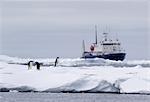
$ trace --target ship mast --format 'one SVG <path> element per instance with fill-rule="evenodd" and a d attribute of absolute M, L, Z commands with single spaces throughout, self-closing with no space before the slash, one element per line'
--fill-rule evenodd
<path fill-rule="evenodd" d="M 109 34 L 104 32 L 103 34 L 104 36 L 104 40 L 107 41 L 107 35 Z"/>
<path fill-rule="evenodd" d="M 83 39 L 82 46 L 83 52 L 85 52 L 85 43 Z"/>
<path fill-rule="evenodd" d="M 82 46 L 83 52 L 82 53 L 82 57 L 84 57 L 85 47 L 85 43 L 83 39 Z"/>
<path fill-rule="evenodd" d="M 97 25 L 95 25 L 95 44 L 97 44 Z"/>

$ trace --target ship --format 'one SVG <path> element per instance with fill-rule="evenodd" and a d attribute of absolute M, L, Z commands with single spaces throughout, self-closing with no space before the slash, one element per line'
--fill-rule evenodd
<path fill-rule="evenodd" d="M 97 26 L 95 26 L 95 43 L 92 43 L 89 48 L 89 51 L 86 51 L 85 48 L 85 44 L 83 39 L 83 49 L 82 58 L 99 58 L 113 60 L 118 61 L 122 61 L 124 60 L 126 55 L 125 51 L 121 46 L 121 44 L 119 40 L 117 39 L 113 40 L 109 38 L 108 37 L 108 33 L 105 32 L 101 34 L 103 34 L 103 36 L 102 40 L 98 42 L 97 35 Z"/>

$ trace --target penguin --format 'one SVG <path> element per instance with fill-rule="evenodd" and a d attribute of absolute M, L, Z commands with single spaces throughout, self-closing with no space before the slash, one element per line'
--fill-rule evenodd
<path fill-rule="evenodd" d="M 54 66 L 55 68 L 58 63 L 58 61 L 59 57 L 57 57 L 55 61 L 55 64 Z"/>
<path fill-rule="evenodd" d="M 33 63 L 35 61 L 30 61 L 26 64 L 28 65 L 28 70 L 31 69 L 32 69 Z"/>
<path fill-rule="evenodd" d="M 37 68 L 37 70 L 40 70 L 40 63 L 39 62 L 35 62 L 35 64 Z"/>

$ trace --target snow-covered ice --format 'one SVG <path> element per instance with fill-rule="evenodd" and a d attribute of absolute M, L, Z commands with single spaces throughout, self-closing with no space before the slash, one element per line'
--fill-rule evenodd
<path fill-rule="evenodd" d="M 106 92 L 129 93 L 146 93 L 150 94 L 150 62 L 149 60 L 145 61 L 127 61 L 119 62 L 100 59 L 79 59 L 81 58 L 73 59 L 59 59 L 59 63 L 57 67 L 53 67 L 53 62 L 54 64 L 55 59 L 23 59 L 10 57 L 2 55 L 0 55 L 0 90 L 6 89 L 12 92 L 17 91 L 35 91 L 58 92 Z M 35 65 L 32 69 L 28 70 L 28 66 L 22 64 L 26 64 L 29 60 L 38 61 L 42 63 L 41 70 L 36 70 L 36 69 Z"/>

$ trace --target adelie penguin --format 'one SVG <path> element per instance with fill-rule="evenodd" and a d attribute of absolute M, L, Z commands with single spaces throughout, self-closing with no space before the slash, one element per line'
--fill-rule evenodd
<path fill-rule="evenodd" d="M 55 61 L 55 64 L 54 66 L 55 68 L 58 63 L 58 61 L 59 57 L 57 57 Z"/>
<path fill-rule="evenodd" d="M 37 69 L 38 70 L 40 70 L 40 63 L 39 62 L 35 62 Z"/>
<path fill-rule="evenodd" d="M 26 64 L 28 65 L 28 71 L 30 68 L 31 70 L 34 62 L 35 61 L 30 61 Z"/>

